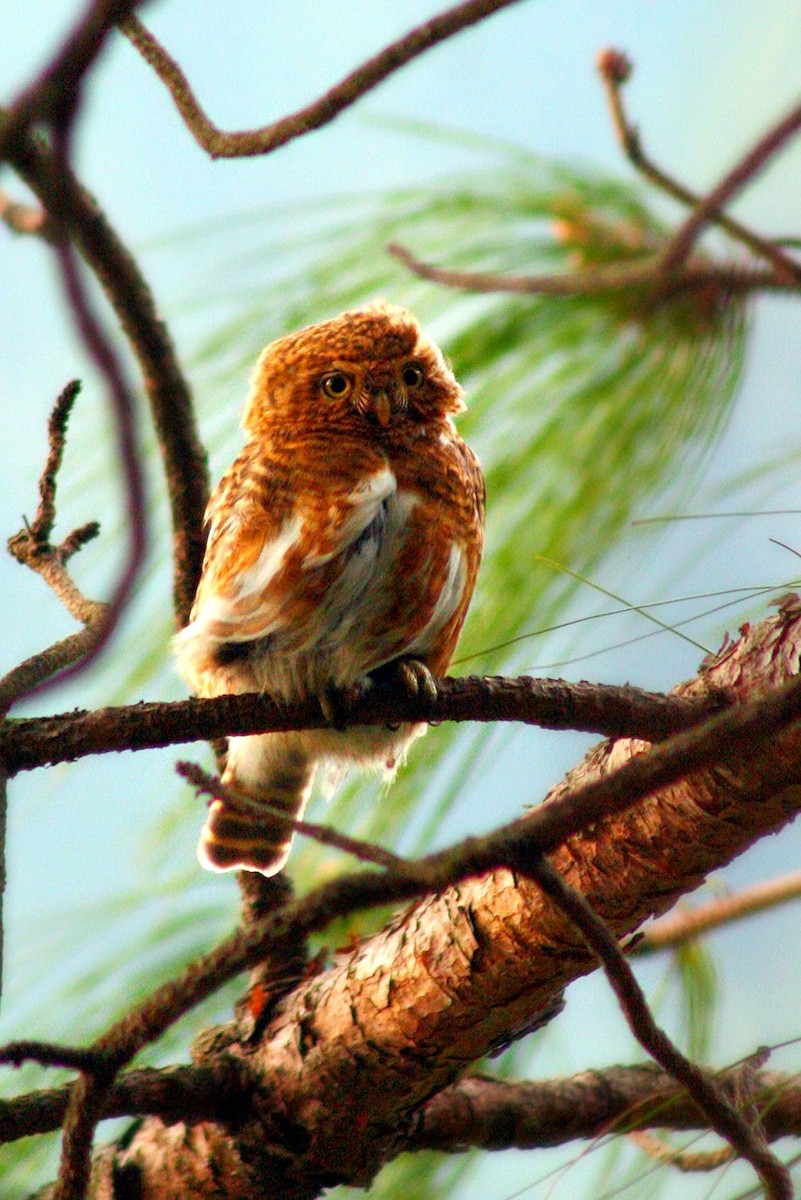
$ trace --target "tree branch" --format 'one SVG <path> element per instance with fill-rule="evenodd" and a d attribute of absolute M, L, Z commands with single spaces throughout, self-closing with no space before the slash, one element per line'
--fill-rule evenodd
<path fill-rule="evenodd" d="M 687 1058 L 656 1023 L 644 995 L 615 938 L 582 896 L 565 882 L 559 873 L 543 858 L 528 863 L 522 855 L 519 864 L 581 932 L 588 945 L 600 960 L 633 1034 L 660 1066 L 682 1086 L 708 1120 L 711 1126 L 736 1152 L 753 1166 L 771 1200 L 792 1200 L 793 1190 L 788 1170 L 769 1149 L 758 1125 L 753 1127 L 727 1099 L 711 1077 Z"/>
<path fill-rule="evenodd" d="M 694 208 L 701 204 L 701 197 L 668 174 L 646 155 L 638 129 L 629 121 L 623 103 L 622 88 L 632 75 L 632 65 L 626 55 L 613 49 L 607 49 L 600 52 L 597 58 L 597 65 L 604 85 L 612 123 L 620 146 L 632 165 L 652 183 L 681 203 Z M 784 277 L 788 282 L 800 279 L 801 267 L 782 251 L 780 246 L 760 236 L 723 212 L 715 211 L 709 213 L 709 220 L 724 229 L 728 234 L 748 247 L 751 251 L 772 264 L 779 277 Z"/>
<path fill-rule="evenodd" d="M 248 131 L 222 131 L 205 115 L 182 69 L 146 28 L 134 16 L 121 23 L 122 30 L 153 69 L 168 89 L 182 118 L 200 146 L 213 158 L 254 156 L 268 154 L 291 141 L 328 123 L 388 77 L 427 50 L 518 0 L 468 0 L 448 9 L 415 28 L 364 63 L 311 104 L 266 126 Z"/>
<path fill-rule="evenodd" d="M 204 1127 L 202 1159 L 212 1152 L 236 1198 L 272 1190 L 297 1200 L 339 1180 L 362 1186 L 400 1149 L 399 1131 L 430 1094 L 450 1084 L 464 1068 L 551 1007 L 566 983 L 593 968 L 581 936 L 533 884 L 498 867 L 539 851 L 553 853 L 553 865 L 621 939 L 754 841 L 792 818 L 801 806 L 801 729 L 798 724 L 801 612 L 789 605 L 724 650 L 684 692 L 691 697 L 732 688 L 742 698 L 791 678 L 790 688 L 758 704 L 745 704 L 660 747 L 625 741 L 602 745 L 538 808 L 504 829 L 412 864 L 419 878 L 369 870 L 344 875 L 223 942 L 176 980 L 154 992 L 93 1045 L 121 1065 L 197 1002 L 278 945 L 359 907 L 396 902 L 429 892 L 405 917 L 297 985 L 272 1012 L 258 1044 L 248 1046 L 248 1063 L 275 1103 L 262 1104 L 234 1135 L 224 1127 Z M 145 1121 L 124 1149 L 100 1152 L 97 1172 L 130 1166 L 140 1174 L 180 1153 L 183 1169 L 189 1162 L 157 1121 Z M 103 1111 L 103 1095 L 86 1080 L 73 1095 L 73 1111 L 84 1119 L 84 1134 Z M 359 1154 L 354 1156 L 353 1121 L 360 1129 Z M 796 724 L 777 734 L 780 723 L 792 719 Z M 721 765 L 727 745 L 733 757 Z"/>
<path fill-rule="evenodd" d="M 504 293 L 528 295 L 571 296 L 601 296 L 639 289 L 645 292 L 652 292 L 662 298 L 712 286 L 732 295 L 760 290 L 775 291 L 801 291 L 801 280 L 781 277 L 774 272 L 736 264 L 714 263 L 706 259 L 694 258 L 667 274 L 661 256 L 654 255 L 636 261 L 540 275 L 529 275 L 460 271 L 432 265 L 419 260 L 406 247 L 391 242 L 387 248 L 389 253 L 420 278 L 454 288 L 482 293 Z"/>
<path fill-rule="evenodd" d="M 682 268 L 705 224 L 732 199 L 741 188 L 751 181 L 759 171 L 801 127 L 801 103 L 761 138 L 699 203 L 673 236 L 663 255 L 662 264 L 664 272 L 673 272 Z M 801 266 L 796 266 L 794 274 L 797 281 L 801 276 Z"/>
<path fill-rule="evenodd" d="M 143 0 L 92 0 L 47 67 L 19 96 L 10 109 L 6 120 L 0 130 L 0 159 L 5 158 L 7 148 L 22 137 L 33 122 L 43 122 L 62 127 L 67 124 L 79 100 L 81 82 L 103 48 L 109 34 L 118 22 L 132 13 Z"/>
<path fill-rule="evenodd" d="M 410 1134 L 407 1149 L 460 1153 L 474 1147 L 489 1150 L 536 1149 L 560 1145 L 578 1138 L 589 1139 L 641 1129 L 657 1128 L 684 1131 L 707 1129 L 701 1113 L 670 1075 L 651 1064 L 583 1072 L 563 1080 L 522 1082 L 496 1080 L 485 1076 L 471 1076 L 438 1093 L 421 1109 Z M 801 1134 L 801 1080 L 798 1076 L 759 1070 L 752 1080 L 754 1100 L 766 1136 L 771 1140 Z M 742 1076 L 739 1067 L 715 1074 L 716 1082 L 731 1102 L 736 1102 Z"/>
<path fill-rule="evenodd" d="M 92 196 L 79 183 L 67 166 L 58 162 L 53 153 L 31 136 L 7 138 L 6 157 L 53 217 L 58 219 L 72 238 L 112 304 L 141 369 L 164 464 L 172 517 L 175 609 L 179 625 L 186 623 L 199 577 L 204 548 L 202 524 L 208 493 L 206 457 L 197 433 L 189 389 L 182 374 L 166 327 L 157 313 L 153 297 L 132 255 L 125 247 Z M 8 115 L 0 110 L 0 137 L 7 128 Z"/>
<path fill-rule="evenodd" d="M 731 895 L 727 895 L 694 909 L 679 908 L 669 916 L 647 927 L 632 950 L 633 954 L 648 954 L 682 944 L 720 926 L 783 904 L 801 897 L 801 873 L 797 872 L 760 883 Z"/>
<path fill-rule="evenodd" d="M 644 692 L 635 688 L 522 677 L 514 679 L 499 677 L 442 678 L 436 681 L 437 698 L 412 697 L 402 686 L 377 683 L 358 698 L 349 715 L 350 725 L 410 721 L 520 721 L 553 729 L 574 729 L 611 735 L 630 734 L 657 741 L 689 727 L 727 702 L 723 695 L 704 695 L 692 700 Z M 146 703 L 42 717 L 8 720 L 0 726 L 0 755 L 9 774 L 101 753 L 145 749 L 256 732 L 322 728 L 328 724 L 316 700 L 285 706 L 260 693 L 162 703 Z"/>

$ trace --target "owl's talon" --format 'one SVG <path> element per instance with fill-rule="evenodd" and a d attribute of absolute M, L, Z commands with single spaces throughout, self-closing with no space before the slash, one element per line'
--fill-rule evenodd
<path fill-rule="evenodd" d="M 422 661 L 412 658 L 396 659 L 380 671 L 390 678 L 394 677 L 404 688 L 411 697 L 420 697 L 432 703 L 437 700 L 438 694 L 434 678 L 430 670 Z"/>
<path fill-rule="evenodd" d="M 329 682 L 319 695 L 319 703 L 324 716 L 329 725 L 338 732 L 344 732 L 350 721 L 353 712 L 364 689 L 364 685 L 357 681 L 349 686 L 341 687 Z"/>

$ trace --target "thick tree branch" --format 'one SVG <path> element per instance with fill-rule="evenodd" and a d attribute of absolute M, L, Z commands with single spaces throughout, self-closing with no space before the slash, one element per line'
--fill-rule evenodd
<path fill-rule="evenodd" d="M 251 1197 L 272 1189 L 291 1199 L 312 1196 L 338 1179 L 365 1185 L 381 1164 L 400 1150 L 410 1117 L 430 1095 L 451 1084 L 462 1070 L 545 1012 L 570 980 L 592 969 L 592 959 L 576 931 L 533 884 L 497 866 L 537 851 L 553 851 L 553 865 L 620 939 L 765 833 L 784 824 L 801 808 L 801 733 L 797 721 L 801 614 L 791 604 L 706 664 L 702 677 L 682 690 L 689 696 L 730 689 L 743 698 L 791 679 L 790 690 L 756 705 L 744 704 L 666 745 L 649 749 L 641 742 L 620 741 L 598 747 L 545 803 L 509 828 L 415 863 L 419 878 L 363 870 L 333 881 L 222 944 L 108 1030 L 94 1047 L 122 1063 L 191 1006 L 284 939 L 309 931 L 354 908 L 432 893 L 382 932 L 300 984 L 279 1002 L 258 1044 L 245 1050 L 257 1086 L 271 1098 L 233 1134 L 216 1125 L 185 1133 L 179 1148 L 158 1120 L 147 1120 L 124 1148 L 101 1152 L 95 1168 L 98 1179 L 113 1169 L 133 1169 L 147 1195 L 146 1174 L 179 1154 L 182 1171 L 196 1172 L 201 1196 L 210 1153 L 232 1197 Z M 102 1113 L 103 1099 L 82 1109 L 74 1093 L 75 1107 L 92 1121 Z M 720 751 L 740 748 L 724 767 Z M 358 1153 L 351 1134 L 356 1121 L 360 1131 Z M 237 1055 L 236 1041 L 228 1041 L 226 1053 Z M 797 724 L 776 732 L 795 713 Z"/>
<path fill-rule="evenodd" d="M 222 131 L 205 115 L 181 67 L 134 16 L 122 23 L 122 29 L 169 90 L 177 108 L 198 144 L 214 158 L 264 155 L 328 123 L 388 77 L 427 50 L 518 0 L 468 0 L 434 16 L 399 39 L 365 62 L 310 105 L 261 128 L 245 131 Z"/>

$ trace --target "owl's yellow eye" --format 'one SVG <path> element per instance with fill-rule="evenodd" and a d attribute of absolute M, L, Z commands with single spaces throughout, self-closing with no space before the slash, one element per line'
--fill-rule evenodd
<path fill-rule="evenodd" d="M 352 389 L 352 380 L 343 372 L 336 371 L 323 376 L 321 380 L 321 386 L 325 395 L 333 399 L 345 398 L 349 394 Z"/>
<path fill-rule="evenodd" d="M 401 373 L 403 382 L 408 389 L 415 389 L 420 387 L 424 381 L 424 372 L 419 363 L 411 362 L 404 365 Z"/>

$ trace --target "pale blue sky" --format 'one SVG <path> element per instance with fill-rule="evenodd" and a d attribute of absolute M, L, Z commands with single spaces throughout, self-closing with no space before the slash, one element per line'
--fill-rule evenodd
<path fill-rule="evenodd" d="M 268 204 L 411 183 L 472 165 L 470 152 L 392 134 L 373 117 L 415 118 L 514 140 L 538 152 L 630 175 L 614 143 L 594 67 L 595 52 L 610 44 L 628 52 L 637 67 L 626 97 L 652 156 L 695 188 L 710 186 L 756 135 L 795 101 L 801 89 L 801 2 L 797 0 L 605 0 L 527 0 L 421 58 L 325 129 L 262 160 L 212 163 L 190 139 L 159 84 L 127 43 L 115 38 L 88 87 L 78 140 L 78 171 L 141 261 L 186 360 L 195 347 L 197 327 L 215 316 L 190 312 L 217 257 L 213 237 L 160 249 L 156 239 L 200 222 L 236 223 L 238 213 Z M 9 845 L 8 978 L 0 1035 L 47 1035 L 47 1015 L 31 999 L 31 980 L 48 973 L 31 961 L 33 929 L 57 926 L 65 955 L 79 955 L 111 936 L 107 908 L 117 887 L 140 885 L 149 863 L 138 851 L 138 838 L 174 792 L 169 754 L 115 758 L 21 778 L 12 784 Z M 184 66 L 212 117 L 225 128 L 262 124 L 305 102 L 411 25 L 437 10 L 432 0 L 300 0 L 281 6 L 249 1 L 172 0 L 149 5 L 142 15 Z M 102 392 L 65 315 L 48 250 L 0 230 L 0 534 L 4 540 L 33 511 L 51 401 L 69 377 L 87 381 L 75 424 L 80 433 L 96 427 L 95 447 L 68 455 L 63 528 L 98 515 L 114 530 L 114 497 L 107 476 L 101 501 L 81 484 L 84 455 L 102 462 L 107 448 Z M 767 538 L 801 545 L 796 518 L 709 530 L 678 528 L 665 542 L 659 561 L 642 563 L 639 549 L 621 549 L 605 569 L 604 582 L 637 597 L 790 578 L 796 568 Z M 724 477 L 783 445 L 801 444 L 798 302 L 762 300 L 740 404 L 710 469 L 710 479 Z M 762 1042 L 799 1033 L 795 1008 L 800 962 L 795 916 L 784 913 L 718 938 L 724 979 L 746 970 L 769 976 L 777 998 L 765 1012 L 763 991 L 731 990 L 720 1054 L 731 1059 Z M 591 979 L 572 989 L 568 1010 L 538 1072 L 575 1070 L 634 1057 L 630 1040 L 602 983 Z M 0 671 L 74 628 L 41 583 L 3 555 L 0 559 Z M 35 6 L 0 4 L 0 76 L 4 103 L 44 60 L 80 6 L 63 0 L 42 0 Z M 800 233 L 801 146 L 796 146 L 744 195 L 736 210 L 768 233 Z M 650 643 L 639 658 L 628 651 L 586 664 L 589 678 L 666 686 L 695 671 L 695 656 L 670 644 Z M 521 795 L 535 796 L 577 756 L 577 741 L 537 735 L 534 756 L 517 750 L 507 765 L 511 785 L 519 775 Z M 797 859 L 798 836 L 791 831 L 745 857 L 727 876 L 734 882 L 790 869 Z M 482 1194 L 503 1197 L 540 1174 L 541 1160 L 505 1158 L 483 1175 Z M 77 682 L 39 702 L 53 710 L 114 700 L 115 672 L 107 667 L 92 684 Z M 109 557 L 87 557 L 86 589 L 100 595 L 112 572 Z M 221 895 L 221 924 L 234 918 L 235 893 L 228 880 L 213 894 L 204 876 L 205 896 Z M 801 507 L 797 483 L 790 479 L 770 507 Z M 158 567 L 150 583 L 169 605 L 169 572 Z M 165 671 L 147 694 L 181 693 Z M 698 559 L 673 578 L 672 561 L 683 563 L 700 537 Z M 25 193 L 7 170 L 0 183 L 17 196 Z M 235 423 L 244 382 L 231 396 L 230 422 Z M 137 652 L 133 613 L 125 653 Z M 590 1016 L 600 1034 L 588 1045 L 585 1033 Z M 696 1195 L 684 1179 L 675 1195 Z M 215 476 L 226 463 L 213 458 Z"/>

